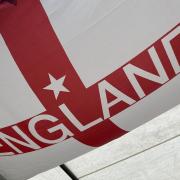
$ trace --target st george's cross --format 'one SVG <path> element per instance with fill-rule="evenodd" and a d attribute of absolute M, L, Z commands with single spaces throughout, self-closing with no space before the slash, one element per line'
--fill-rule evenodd
<path fill-rule="evenodd" d="M 161 28 L 142 26 L 137 32 L 133 29 L 127 34 L 120 28 L 118 34 L 110 33 L 105 22 L 91 30 L 85 31 L 80 35 L 74 37 L 69 41 L 61 33 L 67 33 L 60 30 L 64 27 L 59 25 L 60 21 L 54 20 L 48 13 L 48 9 L 42 2 L 34 0 L 30 1 L 20 0 L 17 5 L 5 8 L 0 11 L 0 50 L 0 73 L 0 98 L 3 105 L 0 111 L 0 151 L 2 156 L 13 155 L 18 155 L 52 147 L 64 143 L 69 147 L 71 143 L 78 149 L 98 147 L 114 139 L 119 137 L 179 103 L 180 69 L 180 49 L 179 51 L 180 27 L 179 23 L 175 18 L 173 26 L 169 23 L 166 27 Z M 28 8 L 33 10 L 29 11 L 27 16 L 22 16 Z M 148 38 L 140 38 L 143 34 L 138 31 L 146 33 Z M 120 27 L 115 24 L 111 24 L 116 30 Z M 151 37 L 147 35 L 152 32 L 155 32 Z M 113 16 L 112 21 L 119 20 Z M 154 19 L 152 16 L 153 21 L 158 21 L 158 18 Z M 7 1 L 14 4 L 16 1 Z M 103 27 L 105 34 L 101 33 Z M 150 11 L 147 17 L 151 17 Z M 120 13 L 118 18 L 123 17 Z M 131 43 L 127 45 L 132 37 Z M 140 27 L 141 22 L 137 21 Z M 133 32 L 137 34 L 132 36 Z M 138 41 L 134 40 L 139 37 Z M 148 13 L 148 9 L 144 12 Z M 63 148 L 67 148 L 64 144 Z"/>

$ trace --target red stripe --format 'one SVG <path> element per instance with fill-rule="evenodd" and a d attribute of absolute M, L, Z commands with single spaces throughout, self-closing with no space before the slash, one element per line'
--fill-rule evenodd
<path fill-rule="evenodd" d="M 74 114 L 80 119 L 82 124 L 86 124 L 100 117 L 103 117 L 97 84 L 97 83 L 89 88 L 86 89 L 77 74 L 67 57 L 60 43 L 57 38 L 45 13 L 39 1 L 35 0 L 28 1 L 22 0 L 18 2 L 18 7 L 11 7 L 0 12 L 0 31 L 8 46 L 18 66 L 29 84 L 35 93 L 47 110 L 47 113 L 59 118 L 59 123 L 63 122 L 75 135 L 75 138 L 84 143 L 93 146 L 99 146 L 108 142 L 124 134 L 126 132 L 117 127 L 110 121 L 106 120 L 92 128 L 89 129 L 84 132 L 79 132 L 60 111 L 57 107 L 64 102 Z M 121 66 L 119 69 L 108 76 L 105 79 L 123 92 L 137 101 L 140 100 L 134 90 L 124 73 L 124 72 Z M 50 91 L 43 90 L 43 88 L 49 84 L 49 80 L 48 73 L 52 74 L 54 77 L 59 78 L 66 75 L 65 85 L 70 91 L 70 93 L 62 93 L 58 100 L 55 99 L 53 93 Z M 143 52 L 129 62 L 143 69 L 156 74 L 157 73 L 146 50 L 143 51 Z M 170 64 L 167 56 L 163 48 L 160 39 L 154 45 L 157 50 L 160 57 L 170 79 L 176 76 Z M 161 85 L 141 78 L 139 78 L 140 83 L 143 84 L 143 89 L 147 95 L 161 87 Z M 122 102 L 112 107 L 110 111 L 112 116 L 130 106 Z M 32 139 L 43 147 L 49 146 L 34 139 L 28 131 L 27 127 L 29 120 L 26 120 L 18 124 Z M 12 133 L 15 137 L 15 132 L 10 132 L 10 126 L 1 130 L 4 132 Z M 43 136 L 46 136 L 45 130 L 49 124 L 44 124 L 44 132 L 41 126 L 41 132 Z M 172 43 L 177 47 L 179 43 L 179 35 Z M 175 52 L 179 60 L 180 50 L 176 48 Z M 25 152 L 29 152 L 29 149 L 22 147 L 21 148 Z M 55 134 L 50 137 L 54 138 L 58 135 Z"/>
<path fill-rule="evenodd" d="M 73 130 L 75 134 L 75 138 L 86 144 L 93 146 L 99 146 L 125 133 L 125 132 L 117 127 L 108 120 L 85 132 L 80 132 L 72 126 L 72 125 L 62 114 L 58 108 L 59 105 L 65 102 L 82 121 L 83 125 L 102 116 L 102 112 L 98 92 L 97 87 L 86 90 L 67 57 L 51 26 L 51 25 L 39 1 L 35 0 L 28 1 L 24 0 L 18 1 L 17 7 L 11 7 L 0 12 L 0 31 L 8 46 L 18 66 L 19 67 L 28 83 L 47 110 L 49 112 L 60 119 L 66 126 Z M 52 74 L 54 77 L 59 78 L 64 75 L 66 75 L 66 83 L 65 84 L 71 92 L 70 94 L 62 93 L 57 103 L 52 93 L 42 89 L 49 84 L 49 80 L 48 73 Z M 78 102 L 80 98 L 82 102 Z"/>

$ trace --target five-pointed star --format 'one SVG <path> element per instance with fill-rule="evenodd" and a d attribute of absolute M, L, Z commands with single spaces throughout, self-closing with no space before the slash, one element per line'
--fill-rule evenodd
<path fill-rule="evenodd" d="M 60 79 L 56 79 L 50 74 L 49 73 L 49 78 L 51 83 L 47 86 L 42 89 L 48 90 L 52 90 L 54 93 L 56 99 L 57 99 L 61 91 L 66 92 L 71 92 L 63 85 L 65 78 L 65 76 L 61 77 Z"/>

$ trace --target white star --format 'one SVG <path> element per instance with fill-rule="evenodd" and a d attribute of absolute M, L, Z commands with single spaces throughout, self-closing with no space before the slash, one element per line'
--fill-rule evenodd
<path fill-rule="evenodd" d="M 47 86 L 42 89 L 48 90 L 52 90 L 54 93 L 55 98 L 57 99 L 61 91 L 66 92 L 71 92 L 63 85 L 65 78 L 65 76 L 64 76 L 59 79 L 55 79 L 52 75 L 48 74 L 49 76 L 49 77 L 51 83 Z"/>

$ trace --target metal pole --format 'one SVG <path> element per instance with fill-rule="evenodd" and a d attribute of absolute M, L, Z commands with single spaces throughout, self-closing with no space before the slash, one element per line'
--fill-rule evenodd
<path fill-rule="evenodd" d="M 64 164 L 63 164 L 59 166 L 63 169 L 61 170 L 65 170 L 63 171 L 73 180 L 79 180 L 71 170 Z"/>

